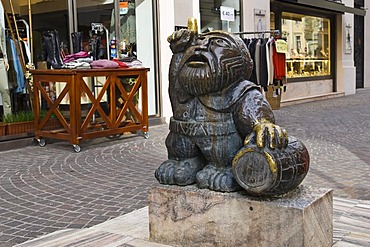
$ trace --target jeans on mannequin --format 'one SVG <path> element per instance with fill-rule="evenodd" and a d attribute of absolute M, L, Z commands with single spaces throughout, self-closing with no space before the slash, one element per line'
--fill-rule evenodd
<path fill-rule="evenodd" d="M 0 59 L 0 92 L 2 99 L 4 115 L 10 114 L 11 112 L 11 102 L 9 88 L 8 83 L 7 72 L 4 59 Z"/>

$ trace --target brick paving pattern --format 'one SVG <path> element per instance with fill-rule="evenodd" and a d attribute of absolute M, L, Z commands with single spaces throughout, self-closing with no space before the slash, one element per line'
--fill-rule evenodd
<path fill-rule="evenodd" d="M 295 136 L 304 142 L 310 153 L 311 163 L 310 171 L 304 181 L 307 184 L 335 189 L 334 196 L 346 198 L 365 200 L 370 200 L 370 187 L 368 182 L 370 177 L 370 131 L 370 89 L 358 90 L 356 95 L 354 95 L 281 108 L 281 110 L 275 111 L 276 120 L 279 125 L 283 126 L 287 129 L 288 133 Z"/>
<path fill-rule="evenodd" d="M 157 183 L 153 175 L 155 169 L 167 156 L 164 141 L 168 131 L 167 125 L 151 126 L 149 140 L 137 135 L 126 136 L 114 141 L 103 138 L 85 141 L 81 145 L 82 149 L 81 153 L 74 153 L 71 145 L 63 141 L 54 142 L 43 147 L 36 145 L 14 150 L 0 152 L 0 247 L 9 246 L 62 229 L 71 228 L 87 228 L 140 208 L 147 206 L 147 189 Z M 275 111 L 277 123 L 287 129 L 289 134 L 301 139 L 310 151 L 311 165 L 310 171 L 304 183 L 315 186 L 333 188 L 335 196 L 354 199 L 370 200 L 369 174 L 370 170 L 369 134 L 370 124 L 370 89 L 358 90 L 356 95 L 285 107 Z"/>

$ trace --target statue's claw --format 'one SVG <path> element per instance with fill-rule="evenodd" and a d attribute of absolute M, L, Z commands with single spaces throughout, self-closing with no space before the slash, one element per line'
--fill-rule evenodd
<path fill-rule="evenodd" d="M 196 158 L 187 159 L 182 161 L 170 160 L 163 162 L 160 166 L 155 172 L 155 176 L 158 181 L 163 184 L 182 185 L 189 185 L 195 183 L 196 178 L 196 174 L 203 168 L 203 164 L 200 159 L 196 157 Z"/>
<path fill-rule="evenodd" d="M 225 192 L 229 192 L 241 190 L 241 188 L 236 182 L 230 169 L 220 170 L 218 170 L 215 166 L 211 165 L 207 165 L 203 170 L 197 173 L 196 178 L 197 185 L 198 187 L 203 189 L 207 188 L 211 190 Z"/>
<path fill-rule="evenodd" d="M 177 166 L 178 161 L 172 160 L 168 160 L 164 162 L 156 169 L 155 174 L 156 179 L 162 184 L 177 184 L 174 182 L 173 175 L 175 170 Z"/>

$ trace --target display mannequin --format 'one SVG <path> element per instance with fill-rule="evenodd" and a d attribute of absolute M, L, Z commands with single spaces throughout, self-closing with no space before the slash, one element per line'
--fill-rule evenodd
<path fill-rule="evenodd" d="M 3 114 L 6 115 L 12 113 L 11 108 L 11 103 L 9 87 L 8 82 L 7 71 L 9 67 L 7 58 L 6 54 L 5 37 L 4 30 L 1 30 L 0 45 L 0 93 L 2 98 L 3 108 Z"/>

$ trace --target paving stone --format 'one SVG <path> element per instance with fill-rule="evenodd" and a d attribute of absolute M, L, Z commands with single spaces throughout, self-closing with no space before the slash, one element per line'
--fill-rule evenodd
<path fill-rule="evenodd" d="M 155 169 L 167 158 L 165 139 L 168 132 L 168 126 L 164 124 L 150 127 L 150 136 L 147 140 L 138 135 L 124 136 L 118 140 L 113 141 L 101 138 L 81 142 L 82 152 L 75 153 L 68 142 L 64 141 L 53 142 L 43 147 L 36 145 L 1 152 L 0 173 L 0 246 L 12 246 L 15 237 L 19 241 L 31 239 L 36 234 L 41 235 L 71 226 L 84 228 L 96 225 L 114 217 L 132 212 L 137 209 L 147 206 L 147 192 L 150 187 L 158 184 L 153 174 Z M 310 170 L 303 183 L 307 185 L 320 186 L 334 189 L 334 197 L 339 196 L 344 199 L 370 200 L 370 185 L 368 181 L 370 170 L 370 154 L 369 150 L 370 130 L 370 89 L 358 90 L 356 94 L 343 97 L 284 107 L 274 111 L 277 123 L 287 129 L 289 135 L 297 137 L 307 146 L 311 159 Z M 12 236 L 17 232 L 22 236 Z M 4 234 L 5 231 L 13 234 Z"/>

